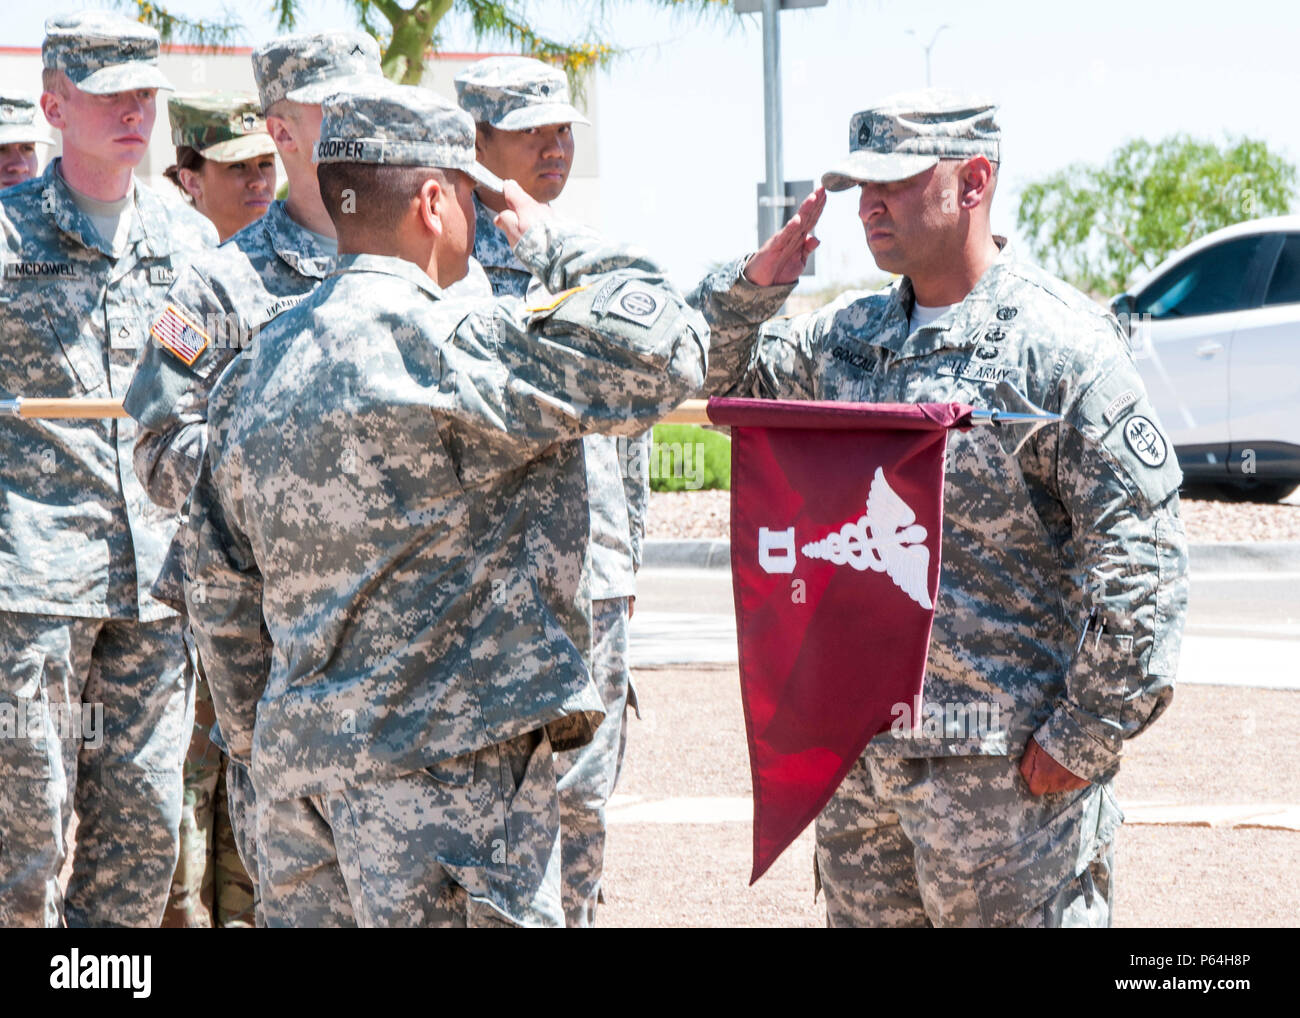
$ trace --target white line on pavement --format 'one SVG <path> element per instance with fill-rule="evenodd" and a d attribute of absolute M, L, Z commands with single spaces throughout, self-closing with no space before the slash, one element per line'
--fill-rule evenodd
<path fill-rule="evenodd" d="M 1183 638 L 1177 683 L 1291 690 L 1300 689 L 1300 639 L 1287 639 L 1280 634 L 1228 636 L 1186 633 Z M 734 663 L 738 659 L 734 616 L 722 614 L 638 611 L 630 628 L 629 662 L 632 668 L 693 663 Z"/>
<path fill-rule="evenodd" d="M 1122 805 L 1128 825 L 1197 826 L 1236 828 L 1258 828 L 1300 831 L 1300 804 L 1201 804 L 1185 805 L 1162 802 L 1137 802 Z M 747 823 L 752 820 L 753 809 L 750 797 L 699 796 L 656 799 L 643 796 L 617 794 L 610 800 L 606 814 L 607 824 L 714 824 Z"/>

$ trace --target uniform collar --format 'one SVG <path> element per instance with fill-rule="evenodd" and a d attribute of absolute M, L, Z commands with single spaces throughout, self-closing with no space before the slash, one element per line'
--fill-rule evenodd
<path fill-rule="evenodd" d="M 101 238 L 90 217 L 77 206 L 69 186 L 59 171 L 61 157 L 52 160 L 43 173 L 41 194 L 49 197 L 49 212 L 56 226 L 63 232 L 78 241 L 83 247 L 96 250 L 111 258 L 118 257 Z M 138 246 L 140 254 L 145 257 L 167 257 L 172 251 L 168 216 L 161 200 L 150 190 L 142 186 L 133 176 L 132 182 L 134 209 L 127 245 L 128 249 Z"/>
<path fill-rule="evenodd" d="M 301 275 L 322 280 L 330 273 L 335 261 L 335 254 L 322 246 L 313 233 L 297 223 L 288 214 L 283 200 L 277 200 L 272 202 L 262 217 L 254 224 L 265 230 L 272 248 L 280 259 Z"/>
<path fill-rule="evenodd" d="M 511 249 L 504 233 L 495 224 L 496 213 L 484 204 L 475 191 L 473 198 L 475 213 L 475 235 L 474 256 L 484 267 L 513 269 L 531 274 Z"/>
<path fill-rule="evenodd" d="M 376 273 L 396 277 L 423 291 L 432 298 L 437 299 L 443 297 L 443 291 L 426 273 L 413 263 L 399 257 L 371 254 L 349 254 L 339 256 L 332 272 L 333 276 L 348 273 Z"/>
<path fill-rule="evenodd" d="M 951 307 L 934 322 L 914 332 L 909 332 L 908 322 L 915 298 L 911 280 L 904 275 L 893 291 L 874 344 L 889 349 L 901 358 L 920 356 L 945 348 L 962 349 L 977 345 L 988 326 L 989 316 L 1003 305 L 1002 296 L 1014 283 L 1012 269 L 1019 257 L 1005 237 L 994 237 L 1000 248 L 998 256 L 963 300 Z"/>

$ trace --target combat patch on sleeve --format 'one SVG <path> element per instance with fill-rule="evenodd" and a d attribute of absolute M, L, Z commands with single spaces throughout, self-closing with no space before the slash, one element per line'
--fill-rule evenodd
<path fill-rule="evenodd" d="M 202 328 L 188 317 L 173 304 L 168 303 L 165 311 L 152 326 L 151 333 L 159 345 L 190 366 L 210 343 L 209 337 Z"/>

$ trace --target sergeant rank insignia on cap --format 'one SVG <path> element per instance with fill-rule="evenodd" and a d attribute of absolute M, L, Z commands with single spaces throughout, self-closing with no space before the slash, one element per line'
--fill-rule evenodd
<path fill-rule="evenodd" d="M 151 332 L 158 344 L 188 365 L 192 365 L 209 343 L 209 337 L 202 329 L 174 305 L 168 304 L 165 313 L 152 325 Z"/>

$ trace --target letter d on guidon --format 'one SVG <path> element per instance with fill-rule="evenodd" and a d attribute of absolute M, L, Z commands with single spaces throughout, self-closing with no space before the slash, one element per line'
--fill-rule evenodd
<path fill-rule="evenodd" d="M 764 527 L 759 527 L 758 554 L 760 567 L 769 574 L 788 574 L 794 571 L 796 564 L 795 537 L 795 529 L 793 526 L 784 530 L 774 531 Z"/>

